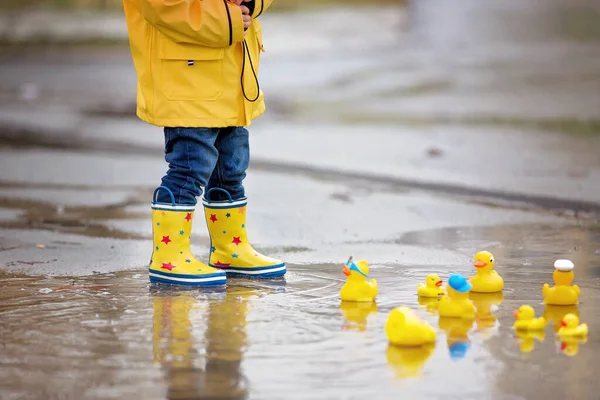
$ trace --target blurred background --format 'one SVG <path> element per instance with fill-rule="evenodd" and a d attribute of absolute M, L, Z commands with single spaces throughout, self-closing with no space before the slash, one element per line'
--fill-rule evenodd
<path fill-rule="evenodd" d="M 425 373 L 426 380 L 400 387 L 411 398 L 531 398 L 593 398 L 600 388 L 594 368 L 600 355 L 600 341 L 594 335 L 579 354 L 579 343 L 555 343 L 548 329 L 546 341 L 530 338 L 520 342 L 512 336 L 513 309 L 526 302 L 558 321 L 564 313 L 541 308 L 541 285 L 550 281 L 555 258 L 573 259 L 582 296 L 581 315 L 592 331 L 600 329 L 597 307 L 600 291 L 600 2 L 596 0 L 277 0 L 261 18 L 265 38 L 259 77 L 268 112 L 251 124 L 251 169 L 245 183 L 250 200 L 249 229 L 257 248 L 291 263 L 283 287 L 243 281 L 228 286 L 225 298 L 210 294 L 148 291 L 146 268 L 151 249 L 150 196 L 165 171 L 162 131 L 135 118 L 136 83 L 121 0 L 3 0 L 0 4 L 0 349 L 0 397 L 14 398 L 135 398 L 248 398 L 291 398 L 310 387 L 314 396 L 398 394 L 392 377 Z M 473 327 L 436 325 L 443 336 L 434 351 L 417 354 L 387 351 L 382 329 L 388 310 L 402 303 L 426 313 L 413 291 L 433 271 L 445 281 L 451 272 L 472 273 L 472 254 L 485 248 L 493 252 L 508 289 L 504 298 L 478 299 L 481 317 Z M 368 260 L 382 291 L 375 309 L 340 308 L 337 293 L 343 281 L 340 267 L 350 254 Z M 206 259 L 209 239 L 201 216 L 194 221 L 193 251 L 201 259 Z M 449 349 L 458 342 L 466 352 L 459 363 Z M 435 325 L 434 312 L 425 317 Z"/>
<path fill-rule="evenodd" d="M 375 174 L 424 183 L 466 186 L 471 189 L 587 202 L 599 199 L 597 146 L 600 129 L 600 6 L 594 0 L 530 0 L 522 1 L 430 0 L 392 1 L 278 0 L 263 18 L 265 52 L 260 73 L 261 88 L 265 91 L 269 112 L 253 125 L 255 160 L 309 165 L 313 167 Z M 2 1 L 0 23 L 0 103 L 3 143 L 14 146 L 29 145 L 91 147 L 117 145 L 140 148 L 162 143 L 161 132 L 135 121 L 135 75 L 128 52 L 127 33 L 120 1 Z M 361 162 L 353 162 L 358 151 Z"/>

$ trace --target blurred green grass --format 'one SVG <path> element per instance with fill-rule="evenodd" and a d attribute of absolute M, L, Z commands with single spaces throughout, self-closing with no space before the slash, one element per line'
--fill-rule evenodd
<path fill-rule="evenodd" d="M 56 10 L 93 10 L 118 11 L 122 9 L 123 0 L 2 0 L 0 3 L 0 10 L 4 10 L 19 11 L 41 9 Z M 354 6 L 367 5 L 371 6 L 377 4 L 403 4 L 407 0 L 274 0 L 271 10 L 290 10 L 315 7 L 324 6 L 341 5 L 341 4 Z"/>

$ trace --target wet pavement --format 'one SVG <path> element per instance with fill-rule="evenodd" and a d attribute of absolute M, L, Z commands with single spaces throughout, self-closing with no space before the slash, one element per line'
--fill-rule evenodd
<path fill-rule="evenodd" d="M 270 112 L 252 125 L 251 170 L 245 182 L 249 199 L 248 230 L 257 249 L 290 262 L 286 279 L 271 281 L 231 280 L 226 289 L 208 291 L 149 286 L 146 269 L 151 249 L 150 197 L 165 170 L 160 129 L 147 126 L 132 116 L 136 80 L 127 47 L 8 48 L 0 52 L 0 393 L 2 399 L 74 398 L 214 399 L 219 398 L 288 399 L 412 398 L 485 399 L 592 399 L 600 389 L 594 370 L 599 355 L 600 245 L 600 158 L 600 41 L 598 5 L 593 1 L 456 1 L 449 5 L 423 0 L 400 7 L 337 9 L 264 15 L 265 48 L 260 78 Z M 507 285 L 502 296 L 472 295 L 479 314 L 473 325 L 438 318 L 435 303 L 418 301 L 415 286 L 433 271 L 445 280 L 453 272 L 472 274 L 472 255 L 483 248 L 492 251 Z M 400 304 L 415 308 L 439 333 L 435 347 L 418 349 L 388 348 L 383 328 L 389 311 Z M 339 304 L 338 293 L 343 282 L 342 265 L 349 255 L 367 260 L 381 288 L 376 305 Z M 556 258 L 571 258 L 582 294 L 579 308 L 552 309 L 541 305 L 541 286 L 550 280 Z M 516 338 L 512 333 L 513 309 L 527 303 L 553 321 L 542 335 Z M 587 343 L 561 343 L 554 340 L 554 325 L 566 311 L 576 311 L 591 328 Z M 208 236 L 202 218 L 195 217 L 192 250 L 201 261 L 208 257 Z M 110 39 L 122 34 L 121 19 L 85 19 L 90 33 L 107 23 Z M 317 25 L 301 38 L 289 26 Z M 362 21 L 348 30 L 348 21 Z M 57 35 L 68 35 L 69 25 Z"/>
<path fill-rule="evenodd" d="M 226 289 L 194 290 L 148 285 L 144 270 L 70 278 L 49 278 L 2 274 L 0 286 L 0 341 L 3 351 L 0 375 L 3 398 L 169 399 L 264 398 L 389 398 L 401 392 L 404 398 L 498 399 L 529 398 L 593 398 L 600 388 L 594 367 L 600 354 L 598 306 L 600 299 L 600 232 L 575 226 L 516 226 L 503 227 L 427 230 L 404 235 L 397 244 L 424 245 L 460 252 L 469 253 L 484 247 L 495 253 L 499 272 L 506 281 L 504 294 L 471 296 L 478 310 L 474 324 L 438 317 L 434 306 L 418 301 L 415 286 L 434 270 L 444 280 L 454 271 L 471 274 L 469 263 L 428 264 L 426 256 L 421 263 L 371 264 L 370 275 L 379 281 L 380 293 L 376 305 L 341 304 L 337 295 L 343 282 L 340 264 L 291 265 L 285 279 L 265 281 L 231 280 Z M 435 347 L 403 349 L 388 347 L 383 329 L 388 312 L 397 305 L 410 305 L 440 332 Z M 579 307 L 545 307 L 541 305 L 541 286 L 551 278 L 553 259 L 568 256 L 576 264 L 576 283 L 583 289 Z M 532 337 L 516 338 L 511 329 L 514 309 L 528 303 L 551 321 L 543 334 Z M 587 343 L 555 341 L 554 333 L 557 321 L 566 312 L 578 312 L 591 331 Z"/>

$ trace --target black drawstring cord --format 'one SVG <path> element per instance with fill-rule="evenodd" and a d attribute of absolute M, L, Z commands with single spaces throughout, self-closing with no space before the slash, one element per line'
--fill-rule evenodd
<path fill-rule="evenodd" d="M 246 100 L 250 102 L 256 102 L 260 95 L 260 88 L 258 79 L 255 71 L 246 40 L 244 39 L 242 43 L 243 51 L 243 59 L 241 77 L 241 85 L 243 94 Z M 257 89 L 257 96 L 253 99 L 248 98 L 245 91 L 244 82 L 244 76 L 246 60 L 246 54 L 248 55 L 249 63 L 250 61 L 251 70 L 255 80 Z"/>

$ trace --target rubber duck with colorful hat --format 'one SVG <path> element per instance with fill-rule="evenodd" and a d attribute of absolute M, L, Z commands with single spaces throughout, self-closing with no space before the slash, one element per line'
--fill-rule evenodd
<path fill-rule="evenodd" d="M 343 301 L 366 302 L 373 302 L 378 293 L 378 286 L 376 280 L 374 279 L 367 281 L 369 270 L 369 266 L 365 260 L 361 260 L 355 263 L 351 255 L 345 264 L 342 272 L 346 275 L 347 280 L 340 290 L 340 297 Z"/>
<path fill-rule="evenodd" d="M 475 319 L 475 307 L 469 299 L 469 292 L 472 288 L 472 284 L 461 274 L 453 274 L 448 278 L 447 294 L 441 298 L 438 308 L 440 317 L 449 317 L 471 319 Z"/>
<path fill-rule="evenodd" d="M 544 304 L 553 305 L 575 305 L 579 303 L 580 288 L 576 285 L 571 285 L 574 279 L 574 265 L 572 261 L 564 259 L 555 260 L 554 266 L 555 270 L 553 273 L 554 287 L 550 287 L 548 283 L 545 283 L 543 287 L 542 292 L 544 299 Z"/>
<path fill-rule="evenodd" d="M 481 251 L 476 254 L 474 258 L 474 265 L 476 269 L 476 274 L 469 280 L 473 286 L 472 291 L 479 293 L 493 293 L 502 291 L 504 287 L 504 283 L 503 279 L 494 269 L 495 262 L 493 254 L 488 251 Z"/>
<path fill-rule="evenodd" d="M 418 296 L 428 298 L 436 298 L 445 294 L 445 291 L 442 285 L 443 283 L 441 279 L 435 274 L 431 274 L 426 277 L 425 284 L 421 283 L 418 285 L 417 292 Z"/>

